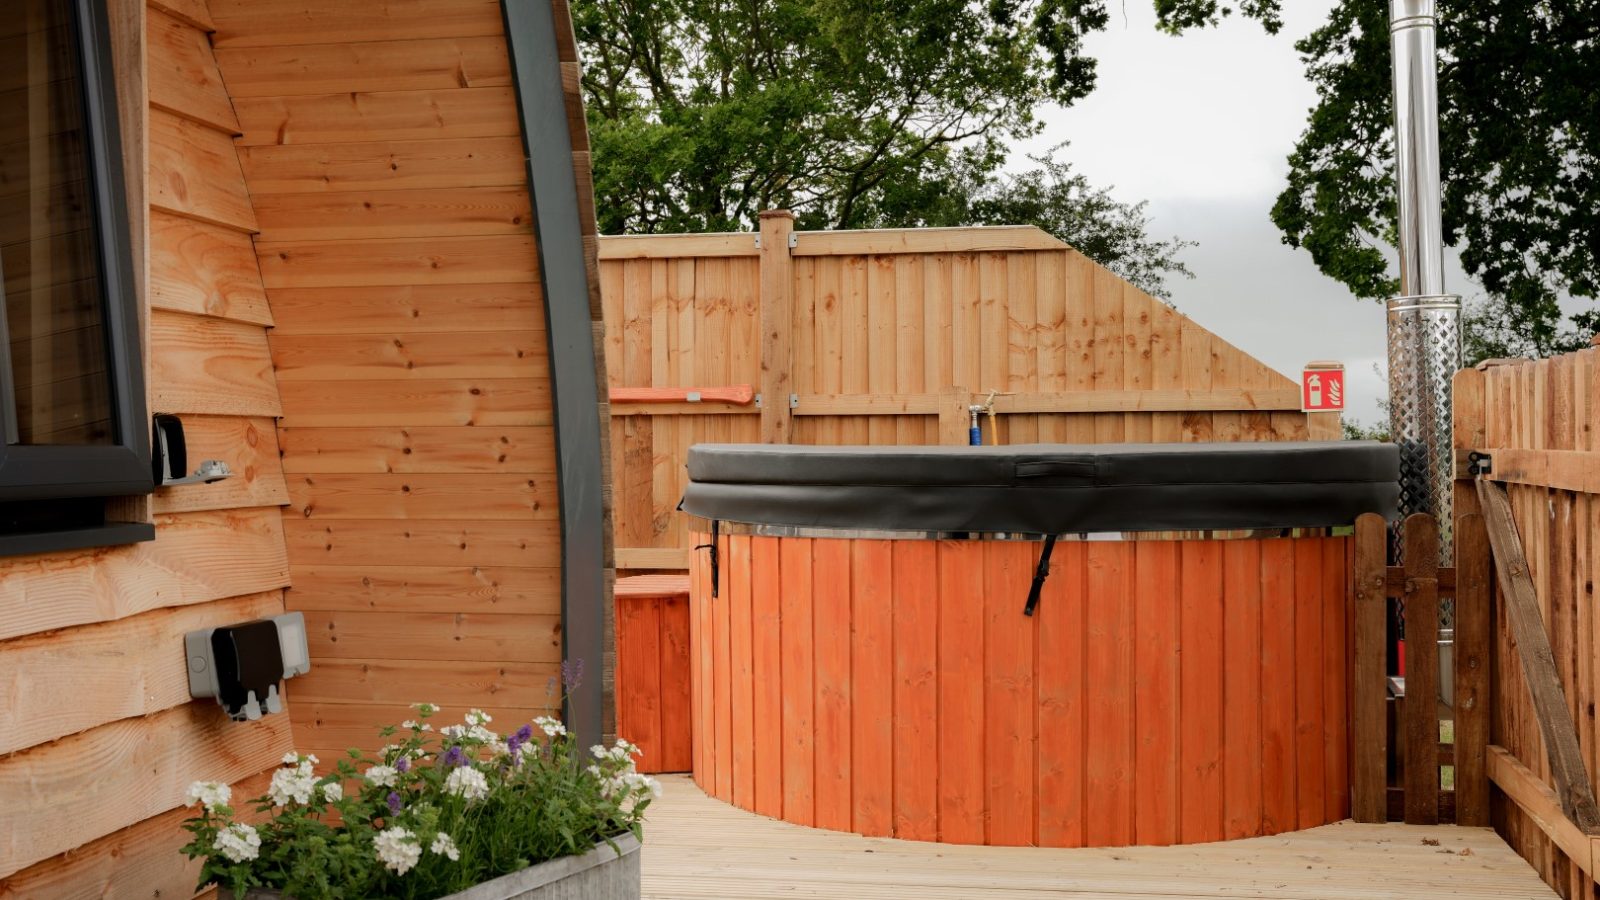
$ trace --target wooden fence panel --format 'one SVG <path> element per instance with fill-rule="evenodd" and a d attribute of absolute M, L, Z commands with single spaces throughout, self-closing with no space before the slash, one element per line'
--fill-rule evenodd
<path fill-rule="evenodd" d="M 686 568 L 687 531 L 674 510 L 684 488 L 686 449 L 696 442 L 789 441 L 806 444 L 915 444 L 966 441 L 966 414 L 944 410 L 951 388 L 963 385 L 956 406 L 983 402 L 993 391 L 996 415 L 983 420 L 984 443 L 1337 439 L 1337 416 L 1304 415 L 1296 384 L 1036 228 L 989 228 L 794 233 L 789 215 L 765 215 L 759 234 L 640 236 L 603 238 L 601 252 L 609 386 L 614 389 L 681 389 L 675 397 L 613 403 L 612 438 L 619 569 Z M 759 402 L 712 400 L 709 391 L 742 386 L 761 393 Z"/>
<path fill-rule="evenodd" d="M 1600 427 L 1600 348 L 1544 360 L 1499 362 L 1456 377 L 1457 416 L 1477 424 L 1456 436 L 1459 474 L 1470 450 L 1489 457 L 1490 479 L 1503 483 L 1558 676 L 1562 702 L 1575 721 L 1579 753 L 1592 789 L 1600 760 L 1595 709 L 1600 651 L 1595 585 L 1600 578 L 1600 447 L 1595 432 Z M 1507 598 L 1497 584 L 1488 586 L 1495 599 L 1484 688 L 1493 711 L 1489 731 L 1489 779 L 1497 789 L 1491 817 L 1498 831 L 1561 893 L 1589 896 L 1594 882 L 1595 837 L 1575 828 L 1555 804 L 1553 816 L 1545 801 L 1556 796 L 1549 755 L 1506 610 Z"/>

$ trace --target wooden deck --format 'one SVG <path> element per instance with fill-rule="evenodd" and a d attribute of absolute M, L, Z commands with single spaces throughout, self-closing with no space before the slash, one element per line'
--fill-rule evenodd
<path fill-rule="evenodd" d="M 741 811 L 706 796 L 685 776 L 664 777 L 665 795 L 650 809 L 643 855 L 643 894 L 649 900 L 796 898 L 904 898 L 922 900 L 987 897 L 1021 900 L 1100 897 L 1134 900 L 1178 898 L 1276 898 L 1310 900 L 1446 897 L 1545 900 L 1556 896 L 1492 830 L 1446 826 L 1363 825 L 1347 822 L 1284 835 L 1208 845 L 1103 850 L 970 847 L 867 838 L 791 825 Z"/>

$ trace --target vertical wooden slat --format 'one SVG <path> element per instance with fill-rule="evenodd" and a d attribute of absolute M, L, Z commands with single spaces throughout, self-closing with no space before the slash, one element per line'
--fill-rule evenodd
<path fill-rule="evenodd" d="M 851 574 L 850 541 L 824 539 L 813 541 L 813 621 L 812 638 L 815 660 L 815 826 L 837 830 L 851 830 L 851 729 L 850 706 L 852 673 L 850 635 Z"/>
<path fill-rule="evenodd" d="M 899 587 L 893 582 L 892 545 L 902 542 L 858 540 L 851 542 L 851 672 L 850 685 L 851 733 L 852 831 L 871 836 L 888 836 L 893 833 L 894 739 L 894 601 Z"/>
<path fill-rule="evenodd" d="M 719 564 L 713 576 L 716 580 L 716 594 L 710 602 L 712 627 L 710 632 L 713 645 L 713 692 L 715 740 L 714 745 L 716 778 L 714 796 L 731 803 L 733 770 L 731 630 L 732 619 L 731 606 L 729 537 L 724 535 L 717 538 Z"/>
<path fill-rule="evenodd" d="M 1471 514 L 1457 517 L 1455 535 L 1456 570 L 1454 655 L 1454 788 L 1456 795 L 1455 822 L 1466 827 L 1489 825 L 1489 785 L 1485 767 L 1489 732 L 1489 706 L 1493 694 L 1488 674 L 1491 633 L 1490 550 L 1482 516 Z"/>
<path fill-rule="evenodd" d="M 662 723 L 661 772 L 686 772 L 693 768 L 691 721 L 691 713 L 690 598 L 682 594 L 661 599 L 661 697 L 660 704 Z"/>
<path fill-rule="evenodd" d="M 1296 698 L 1295 737 L 1297 765 L 1297 802 L 1299 826 L 1305 828 L 1322 824 L 1324 813 L 1324 741 L 1321 729 L 1323 714 L 1322 632 L 1324 613 L 1322 558 L 1320 540 L 1303 538 L 1294 541 L 1295 694 Z"/>
<path fill-rule="evenodd" d="M 945 541 L 938 542 L 939 602 L 938 629 L 939 755 L 939 840 L 949 843 L 981 844 L 984 839 L 984 783 L 983 608 L 983 546 L 981 542 Z"/>
<path fill-rule="evenodd" d="M 1222 546 L 1216 541 L 1185 541 L 1181 543 L 1180 624 L 1181 655 L 1179 756 L 1180 770 L 1180 838 L 1185 843 L 1211 842 L 1223 836 L 1223 659 L 1224 623 Z"/>
<path fill-rule="evenodd" d="M 929 541 L 892 541 L 892 574 L 894 590 L 888 599 L 893 605 L 893 663 L 894 671 L 893 722 L 894 759 L 893 771 L 894 835 L 905 840 L 938 840 L 938 779 L 929 775 L 938 771 L 939 678 L 937 669 L 939 596 L 937 545 Z"/>
<path fill-rule="evenodd" d="M 1262 694 L 1262 775 L 1263 833 L 1274 834 L 1298 828 L 1295 726 L 1295 672 L 1298 661 L 1295 654 L 1295 609 L 1294 605 L 1295 561 L 1293 542 L 1286 540 L 1264 540 L 1261 549 L 1262 620 L 1261 680 Z"/>
<path fill-rule="evenodd" d="M 1038 702 L 1039 808 L 1038 843 L 1043 846 L 1083 846 L 1085 839 L 1085 752 L 1086 636 L 1087 587 L 1086 544 L 1072 541 L 1058 544 L 1053 555 L 1051 575 L 1044 585 L 1038 610 Z"/>
<path fill-rule="evenodd" d="M 1323 698 L 1321 717 L 1324 747 L 1324 801 L 1323 822 L 1340 820 L 1349 817 L 1350 798 L 1348 708 L 1348 669 L 1350 657 L 1347 642 L 1346 622 L 1347 584 L 1349 573 L 1346 564 L 1347 538 L 1329 538 L 1320 541 L 1322 552 L 1322 612 L 1321 655 Z"/>
<path fill-rule="evenodd" d="M 714 778 L 708 767 L 709 756 L 704 725 L 707 719 L 703 689 L 705 674 L 702 663 L 708 643 L 702 632 L 704 606 L 710 601 L 703 562 L 703 553 L 697 551 L 690 554 L 691 599 L 690 612 L 691 681 L 690 709 L 692 726 L 691 741 L 694 781 L 703 791 L 708 789 L 708 778 Z M 696 533 L 697 544 L 702 537 Z"/>
<path fill-rule="evenodd" d="M 729 555 L 725 563 L 729 571 L 728 607 L 729 611 L 731 758 L 732 797 L 734 805 L 748 809 L 754 805 L 754 753 L 752 620 L 753 616 L 751 536 L 733 535 L 728 538 Z"/>
<path fill-rule="evenodd" d="M 1135 837 L 1140 845 L 1166 845 L 1178 841 L 1178 800 L 1186 782 L 1181 778 L 1177 764 L 1179 705 L 1180 640 L 1179 623 L 1186 605 L 1180 600 L 1179 565 L 1179 541 L 1143 541 L 1134 543 L 1135 574 L 1134 629 L 1136 634 L 1134 704 L 1136 720 L 1135 773 Z M 1045 652 L 1054 655 L 1053 647 Z"/>
<path fill-rule="evenodd" d="M 783 794 L 782 819 L 806 826 L 814 822 L 814 715 L 813 676 L 814 672 L 812 602 L 812 540 L 800 538 L 785 538 L 779 542 L 781 580 L 779 586 L 781 628 L 780 646 L 782 697 L 782 778 Z"/>
<path fill-rule="evenodd" d="M 615 614 L 617 703 L 616 733 L 638 745 L 644 753 L 640 765 L 650 771 L 659 771 L 663 739 L 661 699 L 660 597 L 623 597 L 617 599 Z"/>
<path fill-rule="evenodd" d="M 1437 824 L 1439 820 L 1438 797 L 1440 774 L 1436 753 L 1439 739 L 1438 696 L 1438 528 L 1431 516 L 1415 513 L 1404 521 L 1406 591 L 1404 596 L 1407 649 L 1405 720 L 1403 726 L 1405 757 L 1405 821 L 1409 824 Z"/>
<path fill-rule="evenodd" d="M 1224 659 L 1232 662 L 1224 667 L 1223 707 L 1224 729 L 1223 792 L 1224 838 L 1233 839 L 1259 834 L 1262 826 L 1262 763 L 1261 750 L 1262 668 L 1254 662 L 1262 657 L 1262 627 L 1261 540 L 1232 540 L 1223 543 Z"/>
<path fill-rule="evenodd" d="M 1357 822 L 1378 823 L 1386 821 L 1387 755 L 1386 697 L 1387 575 L 1387 526 L 1381 516 L 1369 513 L 1357 518 L 1354 540 L 1354 639 L 1351 687 L 1353 816 Z"/>
<path fill-rule="evenodd" d="M 753 675 L 752 720 L 754 755 L 754 788 L 753 809 L 760 814 L 775 817 L 783 814 L 783 698 L 782 694 L 780 601 L 782 578 L 778 538 L 756 537 L 751 539 L 752 597 L 752 663 Z"/>
<path fill-rule="evenodd" d="M 1087 669 L 1086 782 L 1087 842 L 1092 846 L 1119 846 L 1133 842 L 1133 747 L 1132 683 L 1133 679 L 1131 547 L 1127 542 L 1089 542 L 1085 551 L 1088 583 Z"/>
<path fill-rule="evenodd" d="M 1033 618 L 1021 614 L 1031 580 L 1031 554 L 1038 545 L 1029 542 L 984 541 L 984 591 L 982 599 L 984 614 L 984 701 L 986 840 L 989 844 L 1026 845 L 1034 841 L 1034 757 Z"/>

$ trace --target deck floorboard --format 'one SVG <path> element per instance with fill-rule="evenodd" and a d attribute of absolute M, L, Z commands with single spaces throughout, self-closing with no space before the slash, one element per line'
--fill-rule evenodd
<path fill-rule="evenodd" d="M 988 897 L 1010 900 L 1105 897 L 1117 900 L 1176 900 L 1180 898 L 1246 898 L 1278 900 L 1368 900 L 1435 897 L 1547 900 L 1556 896 L 1491 829 L 1447 826 L 1367 825 L 1346 822 L 1270 837 L 1192 846 L 1076 849 L 974 847 L 871 838 L 792 825 L 745 812 L 706 796 L 685 776 L 666 776 L 664 795 L 648 811 L 643 856 L 643 895 L 648 900 L 762 900 L 766 898 L 926 898 L 930 900 Z"/>

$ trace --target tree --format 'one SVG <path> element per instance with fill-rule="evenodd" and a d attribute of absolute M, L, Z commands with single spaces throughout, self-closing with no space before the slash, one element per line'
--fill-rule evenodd
<path fill-rule="evenodd" d="M 1015 224 L 1070 227 L 1064 238 L 1096 237 L 1086 252 L 1159 293 L 1164 274 L 1186 273 L 1175 257 L 1183 242 L 1148 240 L 1142 205 L 1123 205 L 1091 187 L 1053 157 L 1040 160 L 1042 168 L 1016 176 L 1003 175 L 1007 145 L 1039 132 L 1033 110 L 1044 103 L 1069 105 L 1094 90 L 1096 61 L 1082 53 L 1083 36 L 1108 25 L 1107 0 L 576 0 L 571 8 L 585 63 L 583 82 L 601 230 L 606 233 L 710 231 L 749 228 L 762 208 L 792 208 L 802 229 L 977 224 L 1004 214 Z M 1154 0 L 1163 27 L 1175 31 L 1217 21 L 1237 9 L 1274 30 L 1278 24 L 1269 0 Z"/>
<path fill-rule="evenodd" d="M 1559 304 L 1562 297 L 1595 299 L 1600 282 L 1600 98 L 1600 3 L 1593 0 L 1440 0 L 1440 138 L 1445 241 L 1460 248 L 1462 265 L 1488 295 L 1465 315 L 1467 358 L 1516 354 L 1546 355 L 1581 347 L 1600 322 L 1592 308 L 1565 318 Z M 1384 298 L 1399 292 L 1381 248 L 1396 242 L 1389 23 L 1385 0 L 1341 0 L 1325 25 L 1297 44 L 1319 96 L 1290 160 L 1289 182 L 1271 213 L 1287 244 L 1307 249 L 1320 269 L 1364 298 Z"/>

